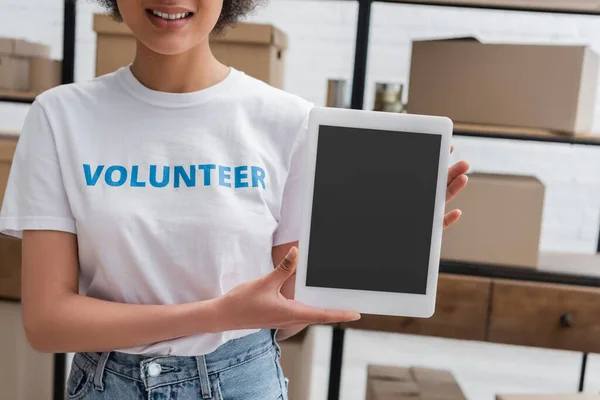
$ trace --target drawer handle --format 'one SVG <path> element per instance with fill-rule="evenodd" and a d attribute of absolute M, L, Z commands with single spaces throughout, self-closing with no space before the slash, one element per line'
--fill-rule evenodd
<path fill-rule="evenodd" d="M 574 319 L 572 315 L 570 313 L 566 313 L 560 316 L 560 325 L 565 328 L 567 328 L 572 327 L 574 323 Z"/>

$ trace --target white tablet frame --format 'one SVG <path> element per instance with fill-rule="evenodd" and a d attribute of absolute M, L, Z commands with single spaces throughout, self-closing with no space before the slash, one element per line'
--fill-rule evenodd
<path fill-rule="evenodd" d="M 295 299 L 310 306 L 338 310 L 348 310 L 368 314 L 427 318 L 433 315 L 435 308 L 440 256 L 451 141 L 453 129 L 453 123 L 449 118 L 441 117 L 318 107 L 314 107 L 310 113 L 308 130 L 306 167 L 303 191 L 302 229 L 299 244 L 299 260 L 296 278 Z M 436 193 L 435 206 L 426 295 L 417 294 L 382 292 L 347 289 L 312 287 L 306 285 L 306 281 L 314 186 L 319 128 L 322 125 L 428 134 L 441 135 L 438 178 Z"/>

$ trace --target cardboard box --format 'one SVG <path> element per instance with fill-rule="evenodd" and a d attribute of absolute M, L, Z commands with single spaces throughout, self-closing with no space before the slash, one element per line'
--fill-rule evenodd
<path fill-rule="evenodd" d="M 288 44 L 287 35 L 270 25 L 252 24 L 239 24 L 235 26 L 227 28 L 223 34 L 212 38 L 211 43 L 211 49 L 216 58 L 226 65 L 231 66 L 271 85 L 278 88 L 284 88 L 284 75 L 286 55 Z"/>
<path fill-rule="evenodd" d="M 394 366 L 389 366 L 369 365 L 367 371 L 368 375 L 368 379 L 373 380 L 401 381 L 413 381 L 413 376 L 409 368 L 398 367 Z"/>
<path fill-rule="evenodd" d="M 25 59 L 7 55 L 0 55 L 0 90 L 29 91 L 29 62 Z"/>
<path fill-rule="evenodd" d="M 136 51 L 136 40 L 129 28 L 125 24 L 114 21 L 111 16 L 102 14 L 94 14 L 94 30 L 97 34 L 96 67 L 96 76 L 101 76 L 114 71 L 133 62 Z"/>
<path fill-rule="evenodd" d="M 501 175 L 474 173 L 469 175 L 469 184 L 460 195 L 448 205 L 448 210 L 458 208 L 464 213 L 458 223 L 445 230 L 442 242 L 441 259 L 450 260 L 530 268 L 537 268 L 545 191 L 544 185 L 536 178 L 527 176 Z"/>
<path fill-rule="evenodd" d="M 413 42 L 408 107 L 408 113 L 446 116 L 456 122 L 546 129 L 559 132 L 587 134 L 591 132 L 596 100 L 596 89 L 598 81 L 599 57 L 590 48 L 583 46 L 518 45 L 508 44 L 490 44 L 482 43 L 473 38 L 461 38 L 452 40 L 417 41 Z"/>
<path fill-rule="evenodd" d="M 48 61 L 50 53 L 50 47 L 40 43 L 36 43 L 14 38 L 0 38 L 0 90 L 23 91 L 35 91 L 35 87 L 41 86 L 44 87 L 50 83 L 49 76 L 54 82 L 54 72 L 57 68 L 48 62 L 42 65 L 40 61 L 36 62 L 33 69 L 31 59 Z M 60 84 L 60 74 L 59 76 L 58 84 Z M 41 71 L 41 67 L 46 69 Z"/>
<path fill-rule="evenodd" d="M 220 35 L 211 37 L 211 49 L 216 58 L 224 64 L 233 67 L 267 83 L 275 87 L 283 88 L 284 80 L 285 57 L 288 44 L 286 35 L 274 27 L 270 25 L 240 23 L 234 27 L 229 27 Z M 97 34 L 97 47 L 96 76 L 103 75 L 114 71 L 133 62 L 136 50 L 136 40 L 127 26 L 121 23 L 115 22 L 109 15 L 98 14 L 94 15 L 94 29 Z"/>
<path fill-rule="evenodd" d="M 591 393 L 579 393 L 575 394 L 524 394 L 502 395 L 497 395 L 495 400 L 600 400 L 600 395 Z"/>
<path fill-rule="evenodd" d="M 62 78 L 62 64 L 60 61 L 47 58 L 34 57 L 29 59 L 29 90 L 38 93 L 40 93 L 57 86 L 61 84 Z"/>
<path fill-rule="evenodd" d="M 376 381 L 378 383 L 368 386 L 366 400 L 420 400 L 422 399 L 420 390 L 418 385 L 414 382 L 386 381 Z"/>
<path fill-rule="evenodd" d="M 44 44 L 15 38 L 0 38 L 0 55 L 11 55 L 26 58 L 32 57 L 49 58 L 50 54 L 50 47 Z"/>
<path fill-rule="evenodd" d="M 411 399 L 420 400 L 466 400 L 463 392 L 452 373 L 448 371 L 435 369 L 417 367 L 407 368 L 388 366 L 369 366 L 367 374 L 367 400 L 407 400 Z"/>

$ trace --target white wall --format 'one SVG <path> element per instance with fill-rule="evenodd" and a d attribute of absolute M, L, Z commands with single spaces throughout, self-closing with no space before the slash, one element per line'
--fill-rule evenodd
<path fill-rule="evenodd" d="M 548 391 L 575 390 L 577 383 L 578 354 L 465 343 L 424 338 L 357 333 L 349 336 L 343 399 L 362 399 L 364 366 L 367 361 L 385 362 L 422 363 L 455 368 L 472 399 L 492 399 L 495 392 L 502 390 Z M 376 4 L 373 10 L 371 46 L 368 68 L 367 108 L 372 104 L 374 81 L 407 82 L 411 39 L 442 36 L 475 35 L 484 40 L 535 43 L 567 43 L 588 44 L 600 52 L 600 17 L 567 16 L 385 4 Z M 470 161 L 474 169 L 493 172 L 506 172 L 537 175 L 547 186 L 542 243 L 543 250 L 594 252 L 600 219 L 600 149 L 577 146 L 456 138 L 457 155 Z M 318 104 L 324 104 L 327 78 L 351 79 L 357 7 L 353 1 L 272 0 L 271 4 L 251 16 L 249 20 L 273 23 L 288 33 L 290 40 L 286 89 Z M 0 35 L 19 36 L 51 43 L 53 57 L 62 55 L 62 2 L 58 0 L 2 0 L 3 7 L 0 16 Z M 81 2 L 78 13 L 76 80 L 93 78 L 95 57 L 95 37 L 91 28 L 92 14 L 97 8 L 88 2 Z M 0 104 L 0 130 L 19 130 L 27 110 L 27 105 Z M 592 363 L 588 388 L 600 389 L 600 363 Z M 596 129 L 600 131 L 600 101 L 597 113 Z M 445 356 L 438 360 L 431 357 L 435 352 Z"/>

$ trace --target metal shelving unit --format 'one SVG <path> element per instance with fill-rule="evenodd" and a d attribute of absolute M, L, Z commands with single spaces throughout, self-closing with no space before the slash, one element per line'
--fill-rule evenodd
<path fill-rule="evenodd" d="M 578 5 L 574 8 L 568 6 L 568 0 L 562 3 L 546 0 L 522 5 L 529 0 L 357 0 L 359 5 L 356 38 L 351 104 L 352 109 L 363 109 L 364 100 L 372 4 L 376 2 L 451 7 L 471 8 L 497 10 L 586 15 L 600 15 L 600 4 Z M 491 269 L 466 263 L 453 263 L 441 262 L 440 272 L 460 274 L 465 275 L 494 277 L 494 273 L 505 279 L 518 279 L 545 282 L 591 286 L 598 286 L 600 282 L 597 278 L 577 277 L 566 275 L 546 274 L 537 272 L 523 277 L 527 273 L 512 269 L 495 268 Z M 511 133 L 489 130 L 462 129 L 455 126 L 454 135 L 458 136 L 553 143 L 562 143 L 574 145 L 583 145 L 600 146 L 600 138 L 585 136 L 566 136 L 523 133 Z M 335 326 L 333 330 L 328 395 L 328 400 L 339 400 L 345 331 Z M 580 376 L 579 391 L 583 391 L 588 354 L 583 354 Z M 600 253 L 600 233 L 596 250 Z"/>

